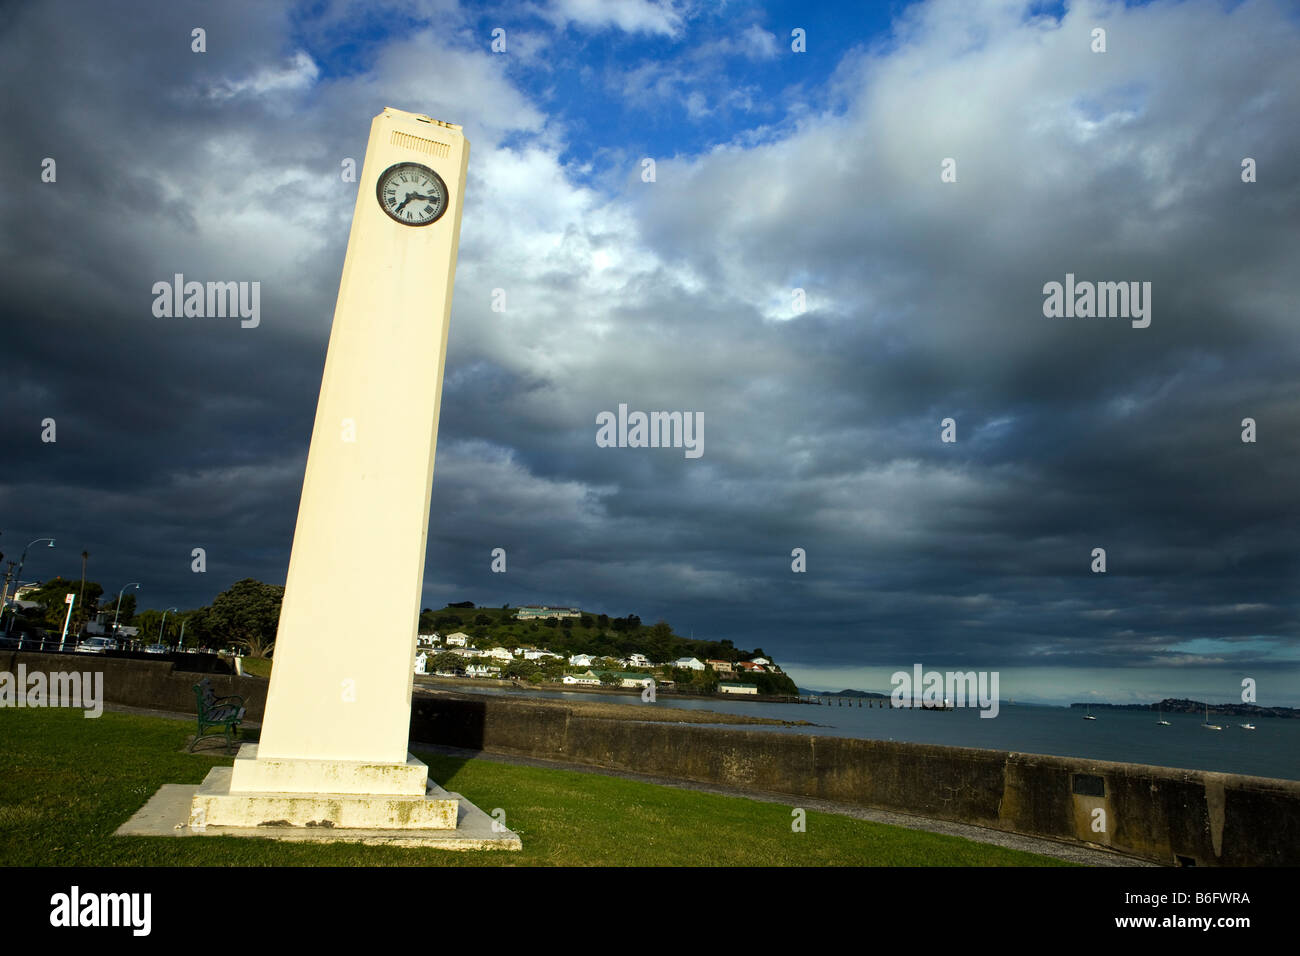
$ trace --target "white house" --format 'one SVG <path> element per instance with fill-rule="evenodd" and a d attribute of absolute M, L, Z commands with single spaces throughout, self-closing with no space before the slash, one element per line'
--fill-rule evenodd
<path fill-rule="evenodd" d="M 423 651 L 418 653 L 415 659 L 414 670 L 414 674 L 421 675 L 426 674 L 426 669 L 427 657 Z"/>
<path fill-rule="evenodd" d="M 752 659 L 752 663 L 759 665 L 768 666 L 772 663 L 769 659 L 762 657 L 757 657 Z"/>
<path fill-rule="evenodd" d="M 437 631 L 429 634 L 421 634 L 417 635 L 417 647 L 430 648 L 440 643 L 441 638 Z"/>
<path fill-rule="evenodd" d="M 576 685 L 599 686 L 601 682 L 599 677 L 589 670 L 581 674 L 565 674 L 562 679 L 562 682 L 567 685 Z"/>
<path fill-rule="evenodd" d="M 645 687 L 654 683 L 654 679 L 649 675 L 639 674 L 619 673 L 620 682 L 619 686 L 625 688 Z"/>
<path fill-rule="evenodd" d="M 590 667 L 594 663 L 595 659 L 592 655 L 584 654 L 576 654 L 569 657 L 568 662 L 570 666 L 581 667 Z"/>
<path fill-rule="evenodd" d="M 498 646 L 487 651 L 485 656 L 490 657 L 496 660 L 507 661 L 512 661 L 514 656 L 508 649 Z"/>
<path fill-rule="evenodd" d="M 721 682 L 718 689 L 723 693 L 745 695 L 758 695 L 758 688 L 756 685 L 736 682 Z"/>
<path fill-rule="evenodd" d="M 446 636 L 445 641 L 448 646 L 461 647 L 467 647 L 469 639 L 468 635 L 462 632 L 456 632 Z"/>
<path fill-rule="evenodd" d="M 466 669 L 467 676 L 472 677 L 497 677 L 500 673 L 500 669 L 498 666 L 483 664 L 471 664 Z"/>
<path fill-rule="evenodd" d="M 562 655 L 546 650 L 534 648 L 523 648 L 522 653 L 525 660 L 534 661 L 549 658 L 562 659 Z"/>
<path fill-rule="evenodd" d="M 651 662 L 645 655 L 638 653 L 633 653 L 627 658 L 626 663 L 627 666 L 648 668 L 652 666 Z"/>
<path fill-rule="evenodd" d="M 674 667 L 699 671 L 705 670 L 705 664 L 695 657 L 688 658 L 680 658 L 673 662 Z"/>

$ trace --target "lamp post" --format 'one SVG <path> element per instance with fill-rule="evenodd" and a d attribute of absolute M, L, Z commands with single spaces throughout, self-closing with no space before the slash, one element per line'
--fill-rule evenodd
<path fill-rule="evenodd" d="M 127 588 L 134 587 L 138 589 L 141 587 L 140 583 L 127 583 L 119 592 L 119 596 L 116 607 L 113 626 L 113 635 L 115 640 L 117 639 L 118 627 L 118 616 L 120 612 L 120 606 L 123 593 Z"/>
<path fill-rule="evenodd" d="M 176 606 L 163 611 L 162 622 L 160 625 L 160 632 L 158 642 L 160 644 L 164 644 L 164 640 L 163 636 L 165 632 L 165 620 L 167 613 L 177 611 Z"/>
<path fill-rule="evenodd" d="M 49 541 L 48 547 L 54 548 L 56 539 L 44 537 L 33 539 L 33 540 L 26 545 L 22 553 L 14 580 L 20 580 L 28 550 L 31 546 L 42 541 Z M 8 602 L 8 588 L 6 583 L 5 591 L 2 599 L 0 599 L 0 607 L 6 606 Z M 12 615 L 6 627 L 5 635 L 8 636 L 13 619 Z M 17 588 L 15 588 L 15 595 L 17 592 Z"/>

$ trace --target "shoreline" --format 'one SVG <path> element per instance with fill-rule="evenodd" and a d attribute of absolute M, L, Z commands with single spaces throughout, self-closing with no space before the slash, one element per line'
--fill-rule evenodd
<path fill-rule="evenodd" d="M 750 725 L 796 727 L 815 727 L 822 726 L 806 720 L 789 720 L 702 710 L 657 707 L 653 704 L 614 704 L 597 701 L 578 701 L 532 696 L 522 694 L 513 699 L 525 702 L 530 706 L 539 706 L 554 709 L 565 709 L 585 717 L 647 723 L 694 724 L 709 725 Z M 477 695 L 459 688 L 441 688 L 417 682 L 416 689 L 429 698 L 458 700 L 479 699 L 500 699 L 498 695 Z M 460 683 L 479 683 L 474 678 Z"/>
<path fill-rule="evenodd" d="M 416 674 L 415 679 L 418 686 L 422 680 L 439 685 L 473 687 L 492 687 L 527 691 L 536 690 L 570 693 L 614 694 L 628 696 L 641 696 L 642 689 L 605 686 L 573 685 L 551 682 L 546 682 L 535 684 L 523 681 L 501 678 L 444 677 L 427 674 Z M 735 700 L 753 702 L 799 704 L 804 702 L 787 695 L 741 695 L 681 693 L 656 684 L 656 696 L 687 700 Z"/>

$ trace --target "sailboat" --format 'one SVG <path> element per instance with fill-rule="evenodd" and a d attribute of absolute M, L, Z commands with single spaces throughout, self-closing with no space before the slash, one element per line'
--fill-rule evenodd
<path fill-rule="evenodd" d="M 1219 731 L 1223 730 L 1222 726 L 1214 724 L 1210 724 L 1208 720 L 1208 702 L 1205 707 L 1205 721 L 1202 726 L 1206 729 L 1211 730 Z"/>
<path fill-rule="evenodd" d="M 1096 720 L 1097 718 L 1090 713 L 1090 703 L 1087 707 L 1087 712 L 1083 719 L 1088 720 Z"/>
<path fill-rule="evenodd" d="M 1158 726 L 1170 726 L 1170 722 L 1164 719 L 1163 718 L 1162 703 L 1159 707 L 1159 718 L 1157 722 Z"/>

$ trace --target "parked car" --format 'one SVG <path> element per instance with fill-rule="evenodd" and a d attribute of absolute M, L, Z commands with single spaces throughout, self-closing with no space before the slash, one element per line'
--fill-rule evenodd
<path fill-rule="evenodd" d="M 150 654 L 163 654 L 168 653 L 168 649 L 166 645 L 156 643 L 148 645 L 144 648 L 144 652 Z"/>
<path fill-rule="evenodd" d="M 77 646 L 77 650 L 84 653 L 105 653 L 111 650 L 115 649 L 113 641 L 107 638 L 99 637 L 93 637 L 82 640 Z"/>

